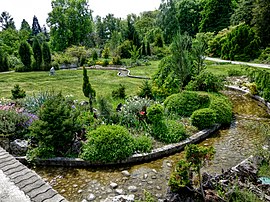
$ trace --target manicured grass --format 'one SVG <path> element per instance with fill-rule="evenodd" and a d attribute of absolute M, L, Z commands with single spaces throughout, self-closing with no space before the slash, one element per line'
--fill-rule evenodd
<path fill-rule="evenodd" d="M 20 73 L 16 72 L 6 73 L 0 74 L 0 97 L 11 98 L 11 91 L 15 84 L 19 84 L 21 88 L 25 90 L 27 95 L 31 95 L 38 92 L 42 91 L 46 91 L 53 90 L 57 92 L 61 91 L 63 95 L 73 95 L 75 99 L 80 100 L 88 100 L 84 96 L 82 92 L 83 73 L 82 70 L 61 70 L 57 71 L 55 76 L 49 76 L 49 72 L 30 72 Z M 88 70 L 88 74 L 90 82 L 93 87 L 96 91 L 98 96 L 111 96 L 111 92 L 119 87 L 120 83 L 126 87 L 126 93 L 128 96 L 136 94 L 143 80 L 125 77 L 121 77 L 117 76 L 117 71 L 105 70 Z M 147 68 L 147 72 L 145 69 L 145 74 L 150 77 L 156 71 L 157 67 L 158 61 L 154 61 L 151 66 L 145 66 L 135 67 L 131 70 L 133 75 L 143 75 L 144 68 Z M 143 74 L 139 74 L 140 71 Z"/>
<path fill-rule="evenodd" d="M 142 76 L 150 77 L 154 75 L 157 72 L 159 63 L 161 61 L 150 61 L 151 65 L 147 66 L 138 66 L 130 68 L 128 69 L 132 72 L 130 72 L 131 75 Z"/>
<path fill-rule="evenodd" d="M 212 64 L 206 63 L 206 68 L 211 72 L 216 75 L 221 75 L 228 76 L 228 71 L 231 70 L 245 71 L 245 69 L 247 66 L 242 65 L 228 64 L 230 63 L 226 64 L 222 63 L 223 64 L 214 64 L 216 63 Z"/>

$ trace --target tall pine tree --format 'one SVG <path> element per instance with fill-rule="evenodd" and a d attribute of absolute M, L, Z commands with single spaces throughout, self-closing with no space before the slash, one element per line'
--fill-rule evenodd
<path fill-rule="evenodd" d="M 83 67 L 83 90 L 82 88 L 85 97 L 89 98 L 90 112 L 93 112 L 93 100 L 95 99 L 96 93 L 94 89 L 92 87 L 89 81 L 89 77 L 87 75 L 87 71 L 85 67 Z"/>
<path fill-rule="evenodd" d="M 43 70 L 47 71 L 50 70 L 51 66 L 51 53 L 50 48 L 47 42 L 43 42 L 42 46 L 42 50 L 43 66 Z"/>
<path fill-rule="evenodd" d="M 35 71 L 39 71 L 41 70 L 42 60 L 42 51 L 41 46 L 38 39 L 36 38 L 38 37 L 35 37 L 33 43 L 32 47 L 33 53 L 33 55 L 35 60 L 33 64 L 33 70 Z"/>

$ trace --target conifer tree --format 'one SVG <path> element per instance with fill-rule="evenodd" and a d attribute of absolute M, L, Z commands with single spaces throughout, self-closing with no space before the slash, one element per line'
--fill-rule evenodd
<path fill-rule="evenodd" d="M 32 63 L 31 58 L 32 52 L 31 47 L 28 42 L 25 41 L 21 42 L 21 43 L 19 47 L 19 52 L 20 58 L 25 67 L 26 72 L 31 70 L 31 61 Z"/>
<path fill-rule="evenodd" d="M 89 81 L 89 77 L 87 75 L 87 71 L 85 67 L 83 67 L 83 92 L 85 97 L 89 98 L 90 112 L 93 112 L 93 100 L 95 99 L 96 93 L 94 89 L 92 87 Z"/>
<path fill-rule="evenodd" d="M 42 52 L 43 66 L 43 70 L 48 71 L 51 67 L 51 53 L 50 48 L 47 42 L 44 42 L 42 45 Z"/>
<path fill-rule="evenodd" d="M 41 71 L 42 57 L 42 51 L 41 46 L 37 38 L 38 37 L 35 37 L 33 42 L 32 49 L 33 51 L 33 55 L 35 60 L 33 64 L 33 70 L 39 71 L 40 69 Z"/>

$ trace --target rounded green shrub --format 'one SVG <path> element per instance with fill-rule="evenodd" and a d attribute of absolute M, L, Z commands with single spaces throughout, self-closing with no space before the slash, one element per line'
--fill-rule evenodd
<path fill-rule="evenodd" d="M 214 95 L 212 96 L 211 97 L 211 102 L 209 108 L 214 110 L 216 113 L 217 122 L 223 125 L 228 125 L 231 123 L 232 119 L 233 112 L 232 111 L 232 105 L 229 99 L 226 97 L 222 95 Z"/>
<path fill-rule="evenodd" d="M 87 142 L 83 145 L 82 150 L 80 157 L 87 161 L 98 162 L 115 162 L 119 160 L 123 160 L 132 155 L 135 149 L 134 143 L 134 139 L 125 127 L 117 125 L 104 125 L 87 134 L 88 138 Z"/>
<path fill-rule="evenodd" d="M 216 111 L 212 109 L 208 108 L 203 108 L 205 109 L 201 109 L 194 111 L 192 115 L 191 114 L 191 119 L 192 125 L 196 126 L 199 130 L 200 130 L 211 127 L 216 121 Z"/>
<path fill-rule="evenodd" d="M 161 122 L 164 118 L 164 107 L 160 104 L 155 104 L 147 108 L 147 117 L 150 123 L 151 123 L 155 124 Z"/>
<path fill-rule="evenodd" d="M 145 135 L 144 135 L 137 137 L 134 139 L 135 143 L 135 151 L 137 152 L 141 152 L 146 153 L 151 151 L 153 147 L 152 143 L 152 139 L 149 137 Z"/>
<path fill-rule="evenodd" d="M 199 108 L 204 108 L 208 107 L 210 103 L 210 99 L 207 93 L 188 91 L 184 91 L 178 94 L 174 94 L 168 97 L 167 98 L 164 103 L 165 108 L 168 113 L 176 114 L 181 116 L 188 117 L 196 110 L 201 109 Z"/>
<path fill-rule="evenodd" d="M 221 76 L 217 76 L 210 72 L 206 71 L 202 71 L 199 75 L 195 77 L 196 78 L 188 83 L 188 84 L 185 88 L 186 90 L 197 91 L 216 92 L 217 92 L 223 89 L 224 85 L 223 79 L 219 77 Z"/>
<path fill-rule="evenodd" d="M 161 137 L 159 138 L 163 141 L 161 142 L 170 143 L 176 143 L 182 140 L 186 139 L 187 135 L 186 135 L 184 126 L 183 124 L 178 122 L 174 120 L 168 120 L 166 126 L 167 124 L 168 131 L 169 132 L 165 134 Z"/>

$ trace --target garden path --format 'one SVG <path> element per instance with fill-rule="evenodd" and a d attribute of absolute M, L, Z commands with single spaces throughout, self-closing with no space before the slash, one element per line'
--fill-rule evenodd
<path fill-rule="evenodd" d="M 217 62 L 222 62 L 234 64 L 246 65 L 254 67 L 258 67 L 263 68 L 270 69 L 270 65 L 266 64 L 259 64 L 255 63 L 243 62 L 237 61 L 225 60 L 217 58 L 207 57 L 204 58 L 207 60 Z"/>
<path fill-rule="evenodd" d="M 49 184 L 44 182 L 38 174 L 24 166 L 11 155 L 2 148 L 0 146 L 0 202 L 28 202 L 32 201 L 37 202 L 66 202 L 67 200 L 55 191 Z"/>

